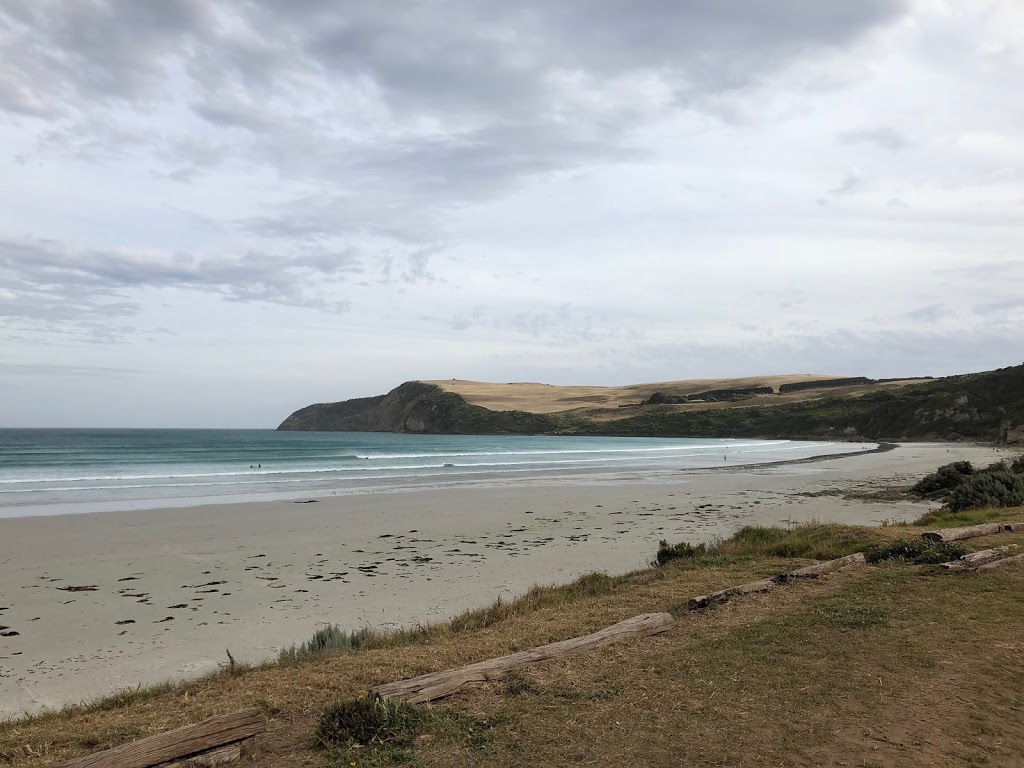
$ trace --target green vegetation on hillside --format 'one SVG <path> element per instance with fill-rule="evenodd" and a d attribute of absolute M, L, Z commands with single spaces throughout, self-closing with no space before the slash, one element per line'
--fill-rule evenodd
<path fill-rule="evenodd" d="M 687 395 L 676 395 L 659 392 L 654 393 L 639 405 L 681 404 L 691 402 L 735 402 L 750 399 L 756 395 L 767 395 L 774 394 L 774 390 L 770 387 L 754 387 L 712 390 L 704 391 Z"/>
<path fill-rule="evenodd" d="M 600 422 L 577 416 L 493 410 L 468 403 L 462 396 L 422 382 L 407 382 L 384 396 L 309 406 L 291 415 L 278 429 L 418 432 L 434 434 L 560 434 L 668 437 L 728 437 L 879 440 L 887 439 L 1016 442 L 1024 441 L 1024 365 L 989 372 L 938 379 L 894 390 L 879 390 L 858 396 L 836 397 L 785 404 L 730 407 L 683 410 L 671 405 L 651 405 L 636 415 Z M 725 399 L 748 397 L 734 392 Z"/>
<path fill-rule="evenodd" d="M 952 440 L 1006 441 L 1024 426 L 1024 369 L 1023 365 L 990 372 L 945 378 L 893 391 L 878 391 L 858 397 L 831 398 L 773 406 L 680 411 L 669 407 L 652 409 L 638 415 L 613 421 L 582 423 L 576 430 L 579 434 L 630 436 L 817 438 Z"/>

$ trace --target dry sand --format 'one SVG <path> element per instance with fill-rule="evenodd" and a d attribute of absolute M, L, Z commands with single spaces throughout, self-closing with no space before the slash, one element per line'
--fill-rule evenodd
<path fill-rule="evenodd" d="M 436 622 L 462 610 L 521 593 L 535 583 L 565 582 L 594 569 L 619 573 L 642 567 L 651 559 L 659 539 L 699 541 L 728 535 L 744 524 L 781 524 L 815 519 L 860 524 L 913 519 L 928 509 L 925 504 L 869 502 L 804 493 L 908 483 L 948 460 L 967 459 L 984 464 L 1002 456 L 989 448 L 939 444 L 907 444 L 891 452 L 857 455 L 815 463 L 709 471 L 643 473 L 597 478 L 536 478 L 519 482 L 318 498 L 318 503 L 266 502 L 0 520 L 0 716 L 74 703 L 118 689 L 209 672 L 226 661 L 226 648 L 239 660 L 255 661 L 273 657 L 281 647 L 304 639 L 327 621 L 352 628 Z"/>

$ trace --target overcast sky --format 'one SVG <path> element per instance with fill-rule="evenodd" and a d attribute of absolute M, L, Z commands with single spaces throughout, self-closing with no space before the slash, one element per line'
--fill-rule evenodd
<path fill-rule="evenodd" d="M 231 1 L 189 0 L 0 0 L 0 426 L 273 426 L 304 404 L 380 393 L 414 377 L 603 384 L 791 372 L 873 376 L 940 375 L 1022 363 L 1024 356 L 1024 4 L 1018 0 L 619 0 Z"/>

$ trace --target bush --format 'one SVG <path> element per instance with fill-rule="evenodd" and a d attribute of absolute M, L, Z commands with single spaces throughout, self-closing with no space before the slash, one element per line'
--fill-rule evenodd
<path fill-rule="evenodd" d="M 938 542 L 920 539 L 912 540 L 898 540 L 882 546 L 873 547 L 865 551 L 865 561 L 872 564 L 888 560 L 900 560 L 913 564 L 936 564 L 958 559 L 966 553 L 966 549 L 962 546 L 953 542 Z"/>
<path fill-rule="evenodd" d="M 410 744 L 419 731 L 422 721 L 420 710 L 407 703 L 371 697 L 362 697 L 332 705 L 323 713 L 317 725 L 314 735 L 318 745 L 327 748 L 347 746 L 351 744 L 404 746 Z"/>
<path fill-rule="evenodd" d="M 656 558 L 656 565 L 661 566 L 673 560 L 682 559 L 692 559 L 703 556 L 707 554 L 707 546 L 703 543 L 695 546 L 685 542 L 681 542 L 674 545 L 669 545 L 667 540 L 660 540 Z"/>
<path fill-rule="evenodd" d="M 947 505 L 952 512 L 959 512 L 965 510 L 992 507 L 1012 507 L 1024 505 L 1024 475 L 1012 473 L 1004 470 L 981 474 L 966 479 L 949 493 Z"/>
<path fill-rule="evenodd" d="M 292 662 L 313 656 L 330 653 L 340 653 L 355 650 L 368 645 L 373 641 L 380 641 L 383 636 L 367 628 L 349 631 L 344 630 L 337 625 L 331 624 L 315 631 L 311 639 L 298 646 L 293 646 L 280 652 L 279 658 L 280 662 Z"/>
<path fill-rule="evenodd" d="M 1024 474 L 1024 455 L 1022 455 L 1013 460 L 1013 461 L 1010 465 L 1010 471 L 1016 474 Z"/>
<path fill-rule="evenodd" d="M 970 461 L 960 461 L 942 466 L 934 473 L 928 475 L 913 486 L 913 492 L 922 495 L 931 495 L 949 491 L 959 486 L 967 478 L 976 474 Z"/>

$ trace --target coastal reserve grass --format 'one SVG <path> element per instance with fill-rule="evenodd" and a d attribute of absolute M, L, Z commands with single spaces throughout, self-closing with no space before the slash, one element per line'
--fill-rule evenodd
<path fill-rule="evenodd" d="M 566 587 L 535 588 L 521 598 L 467 613 L 444 625 L 363 637 L 339 652 L 329 643 L 284 663 L 231 671 L 183 684 L 140 690 L 85 706 L 0 724 L 0 765 L 31 768 L 254 705 L 269 715 L 269 729 L 251 763 L 259 767 L 416 765 L 449 768 L 474 765 L 686 765 L 827 764 L 840 754 L 850 765 L 1009 765 L 1024 749 L 1024 732 L 1019 715 L 1024 702 L 1024 567 L 961 575 L 891 559 L 738 600 L 705 613 L 681 615 L 671 632 L 524 670 L 509 680 L 474 686 L 428 709 L 409 739 L 366 745 L 346 737 L 325 749 L 314 737 L 329 708 L 356 700 L 375 685 L 501 655 L 587 633 L 641 612 L 663 611 L 693 596 L 777 573 L 822 557 L 919 537 L 921 529 L 902 525 L 875 529 L 813 525 L 784 530 L 754 529 L 714 546 L 714 558 L 695 568 L 696 558 L 681 558 L 621 577 L 589 575 Z M 971 549 L 1024 541 L 1016 532 L 967 542 Z M 1002 519 L 1024 519 L 1023 510 L 999 510 Z"/>

